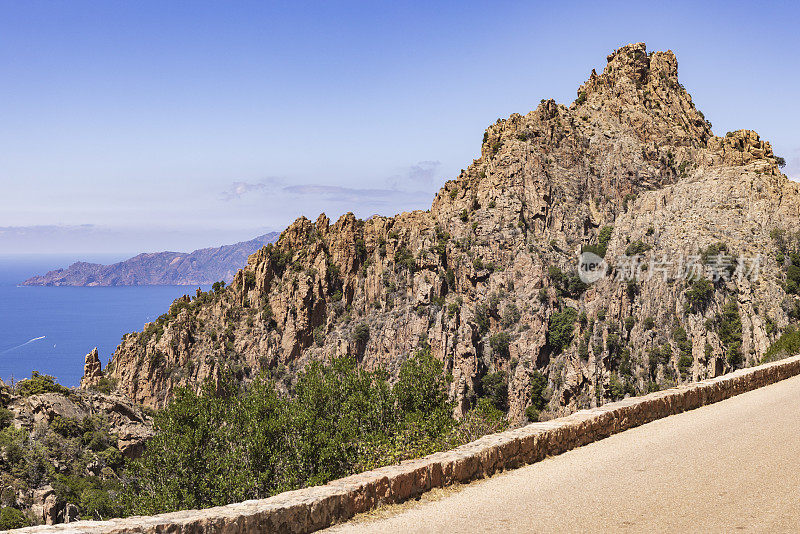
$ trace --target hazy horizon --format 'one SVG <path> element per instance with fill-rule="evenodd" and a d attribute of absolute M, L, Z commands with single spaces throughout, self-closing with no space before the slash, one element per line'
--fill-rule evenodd
<path fill-rule="evenodd" d="M 5 148 L 0 164 L 4 192 L 0 199 L 0 253 L 129 254 L 167 250 L 185 251 L 248 240 L 266 232 L 279 231 L 301 214 L 313 220 L 323 211 L 333 220 L 350 210 L 360 217 L 429 208 L 435 191 L 479 155 L 482 131 L 498 118 L 533 110 L 544 97 L 569 105 L 593 68 L 602 71 L 607 53 L 627 43 L 645 41 L 650 50 L 672 49 L 678 57 L 680 79 L 719 135 L 741 128 L 756 130 L 789 163 L 784 170 L 793 179 L 800 177 L 800 134 L 795 131 L 800 109 L 792 104 L 798 77 L 796 51 L 800 39 L 789 25 L 777 26 L 773 22 L 798 17 L 797 6 L 758 6 L 742 3 L 676 3 L 653 18 L 651 6 L 616 3 L 570 5 L 494 3 L 407 3 L 392 6 L 355 2 L 309 4 L 179 2 L 165 3 L 27 2 L 3 5 L 0 26 L 2 142 Z"/>

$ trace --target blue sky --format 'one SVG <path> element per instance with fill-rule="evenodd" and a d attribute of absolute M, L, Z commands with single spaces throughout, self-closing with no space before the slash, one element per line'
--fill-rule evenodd
<path fill-rule="evenodd" d="M 602 69 L 607 54 L 625 43 L 644 41 L 651 50 L 671 49 L 678 55 L 680 79 L 719 135 L 736 128 L 754 128 L 789 162 L 786 173 L 800 177 L 798 20 L 800 9 L 790 3 L 572 2 L 97 2 L 0 0 L 0 252 L 136 252 L 146 250 L 184 250 L 247 239 L 270 230 L 280 230 L 300 214 L 314 218 L 323 210 L 332 218 L 351 210 L 361 217 L 429 207 L 433 191 L 478 156 L 483 129 L 498 118 L 533 109 L 543 97 L 569 103 L 592 68 Z"/>

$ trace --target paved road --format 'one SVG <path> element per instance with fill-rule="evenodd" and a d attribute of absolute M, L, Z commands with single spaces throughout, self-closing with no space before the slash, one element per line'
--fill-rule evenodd
<path fill-rule="evenodd" d="M 419 502 L 390 508 L 375 518 L 363 518 L 332 528 L 330 532 L 403 532 L 609 532 L 800 532 L 800 376 L 709 406 L 663 419 L 526 467 L 465 486 L 435 499 L 423 497 Z"/>

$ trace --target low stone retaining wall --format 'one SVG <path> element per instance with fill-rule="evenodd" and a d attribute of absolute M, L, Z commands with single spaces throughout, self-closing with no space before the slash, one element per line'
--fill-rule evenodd
<path fill-rule="evenodd" d="M 332 481 L 326 485 L 287 492 L 268 498 L 201 510 L 192 510 L 146 517 L 133 517 L 100 522 L 84 521 L 69 524 L 21 529 L 22 533 L 188 533 L 249 533 L 276 532 L 299 533 L 311 532 L 345 520 L 383 504 L 399 503 L 434 488 L 486 477 L 500 471 L 536 462 L 611 435 L 658 419 L 713 403 L 800 374 L 800 355 L 791 358 L 691 384 L 613 403 L 546 422 L 538 423 L 488 436 L 452 450 Z"/>

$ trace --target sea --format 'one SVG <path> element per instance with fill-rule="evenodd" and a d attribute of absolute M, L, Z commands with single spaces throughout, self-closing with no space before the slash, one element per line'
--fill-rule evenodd
<path fill-rule="evenodd" d="M 125 333 L 141 330 L 144 324 L 153 320 L 166 311 L 175 299 L 185 294 L 194 294 L 196 286 L 61 287 L 27 287 L 18 285 L 27 278 L 58 268 L 63 268 L 76 261 L 86 261 L 107 264 L 117 262 L 130 256 L 0 255 L 0 378 L 7 383 L 29 377 L 35 371 L 56 377 L 59 383 L 68 386 L 78 386 L 82 375 L 85 355 L 96 347 L 105 366 Z"/>

